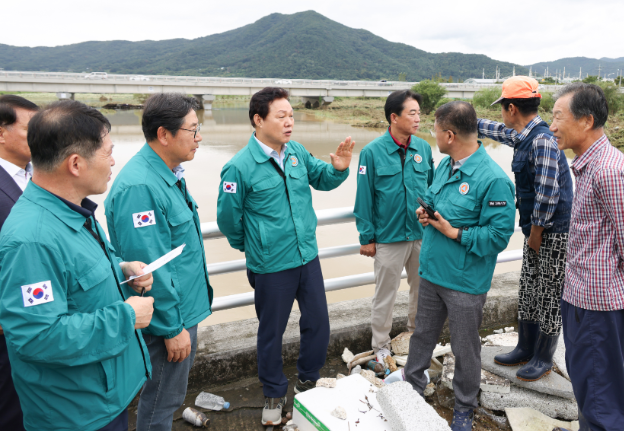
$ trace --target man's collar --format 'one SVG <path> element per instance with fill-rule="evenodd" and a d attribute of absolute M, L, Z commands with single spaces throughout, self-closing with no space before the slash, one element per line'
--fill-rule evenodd
<path fill-rule="evenodd" d="M 253 135 L 255 139 L 267 156 L 271 157 L 273 153 L 280 155 L 277 151 L 273 149 L 259 140 L 254 131 Z M 288 144 L 283 144 L 281 151 L 281 152 L 285 153 L 288 148 Z"/>
<path fill-rule="evenodd" d="M 12 177 L 16 175 L 22 168 L 4 159 L 0 158 L 0 166 Z M 25 171 L 31 174 L 32 176 L 32 164 L 29 162 L 26 167 Z"/>
<path fill-rule="evenodd" d="M 165 181 L 169 186 L 173 186 L 179 180 L 176 176 L 163 160 L 151 147 L 147 142 L 139 152 L 147 161 L 152 167 Z"/>
<path fill-rule="evenodd" d="M 472 176 L 476 169 L 479 165 L 486 154 L 486 151 L 480 140 L 478 140 L 479 148 L 474 153 L 467 157 L 467 158 L 461 166 L 459 170 L 467 175 Z"/>
<path fill-rule="evenodd" d="M 262 163 L 266 162 L 270 160 L 270 156 L 266 154 L 260 145 L 260 141 L 257 140 L 255 136 L 255 132 L 253 132 L 247 144 L 252 155 L 254 159 L 257 163 Z M 288 147 L 287 144 L 284 148 L 284 152 L 285 158 L 288 153 Z"/>
<path fill-rule="evenodd" d="M 520 133 L 516 135 L 516 140 L 519 142 L 523 141 L 535 127 L 543 122 L 542 118 L 538 115 L 532 119 L 524 128 Z"/>
<path fill-rule="evenodd" d="M 604 134 L 596 141 L 581 155 L 574 158 L 571 165 L 572 169 L 578 174 L 578 173 L 582 172 L 589 162 L 600 152 L 601 152 L 605 145 L 609 144 L 608 138 Z"/>
<path fill-rule="evenodd" d="M 75 231 L 79 231 L 82 227 L 88 215 L 85 215 L 69 205 L 80 208 L 76 205 L 63 199 L 56 195 L 42 188 L 30 180 L 22 196 L 33 203 L 42 207 Z M 82 202 L 83 205 L 82 210 L 89 211 L 91 215 L 97 206 L 97 205 L 88 199 L 84 199 Z"/>
<path fill-rule="evenodd" d="M 55 196 L 68 206 L 69 208 L 87 218 L 93 216 L 97 208 L 97 204 L 89 199 L 85 198 L 81 201 L 81 205 L 79 206 L 57 195 L 53 194 Z"/>
<path fill-rule="evenodd" d="M 391 126 L 388 127 L 388 132 L 394 143 L 399 147 L 404 149 L 405 150 L 410 146 L 411 142 L 411 135 L 408 136 L 408 139 L 406 144 L 405 145 L 403 144 L 394 137 L 391 131 Z"/>

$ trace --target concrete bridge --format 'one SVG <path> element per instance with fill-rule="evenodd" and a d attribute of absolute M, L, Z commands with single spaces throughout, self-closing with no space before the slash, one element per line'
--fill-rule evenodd
<path fill-rule="evenodd" d="M 89 93 L 102 94 L 124 93 L 128 94 L 141 93 L 147 94 L 167 92 L 180 92 L 194 95 L 205 109 L 210 109 L 216 95 L 230 95 L 249 96 L 267 86 L 278 86 L 289 90 L 291 96 L 301 97 L 306 105 L 313 107 L 331 103 L 335 97 L 386 97 L 393 91 L 411 88 L 417 82 L 385 81 L 351 81 L 329 80 L 279 79 L 267 78 L 229 78 L 157 75 L 126 75 L 112 74 L 94 75 L 82 73 L 36 72 L 0 71 L 0 91 L 27 92 L 45 92 L 56 93 L 59 99 L 73 99 L 75 93 Z M 472 98 L 476 91 L 489 87 L 500 87 L 500 84 L 478 84 L 442 83 L 447 90 L 447 98 Z M 542 91 L 551 92 L 561 87 L 552 85 L 540 87 Z"/>

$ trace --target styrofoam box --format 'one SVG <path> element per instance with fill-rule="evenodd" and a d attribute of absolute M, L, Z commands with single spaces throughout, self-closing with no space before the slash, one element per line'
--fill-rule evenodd
<path fill-rule="evenodd" d="M 377 388 L 357 373 L 337 381 L 336 388 L 324 388 L 318 387 L 295 396 L 294 403 L 293 422 L 298 426 L 300 431 L 392 431 L 389 423 L 380 417 L 381 409 L 376 399 Z M 338 406 L 343 407 L 347 413 L 347 420 L 342 420 L 329 414 Z M 365 397 L 367 397 L 374 409 L 369 411 Z"/>

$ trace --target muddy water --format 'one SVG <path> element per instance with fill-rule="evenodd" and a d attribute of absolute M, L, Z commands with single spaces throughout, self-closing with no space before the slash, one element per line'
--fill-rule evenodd
<path fill-rule="evenodd" d="M 200 120 L 203 124 L 201 132 L 203 139 L 194 160 L 185 164 L 187 185 L 199 206 L 199 215 L 202 222 L 216 221 L 216 206 L 221 168 L 229 159 L 247 144 L 252 129 L 245 109 L 216 109 L 211 112 L 199 112 Z M 385 130 L 358 128 L 347 125 L 318 120 L 308 115 L 296 113 L 293 139 L 303 144 L 316 157 L 329 162 L 329 155 L 346 136 L 351 136 L 356 142 L 355 153 L 351 165 L 351 176 L 337 189 L 330 192 L 312 191 L 314 210 L 353 206 L 355 199 L 357 163 L 360 149 L 370 141 L 383 134 Z M 144 143 L 140 125 L 141 111 L 126 111 L 107 115 L 112 125 L 111 135 L 115 144 L 114 153 L 116 164 L 113 168 L 113 178 Z M 373 271 L 373 259 L 354 255 L 322 260 L 322 269 L 326 279 Z M 358 234 L 354 223 L 318 227 L 317 232 L 319 248 L 358 243 Z M 211 282 L 216 297 L 252 291 L 243 272 L 211 276 Z M 209 263 L 245 258 L 243 254 L 231 248 L 225 239 L 206 240 L 206 256 Z M 255 317 L 253 305 L 236 309 L 216 312 L 201 324 L 207 325 Z M 329 303 L 365 297 L 373 297 L 374 286 L 370 285 L 327 293 Z M 512 149 L 492 142 L 485 142 L 487 151 L 511 177 Z M 106 194 L 92 197 L 99 205 L 96 216 L 106 227 L 103 204 Z M 496 273 L 520 270 L 520 261 L 497 265 Z M 508 250 L 522 248 L 523 235 L 517 232 L 511 239 Z M 432 145 L 436 165 L 442 157 L 429 133 L 420 135 Z M 408 289 L 407 282 L 403 280 L 400 290 Z"/>

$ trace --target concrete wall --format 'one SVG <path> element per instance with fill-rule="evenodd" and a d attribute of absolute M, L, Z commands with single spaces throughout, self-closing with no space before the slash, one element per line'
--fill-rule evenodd
<path fill-rule="evenodd" d="M 194 364 L 189 379 L 189 386 L 194 387 L 221 384 L 257 375 L 256 338 L 258 323 L 256 318 L 240 321 L 198 328 L 198 346 Z M 370 321 L 371 307 L 371 297 L 329 304 L 331 333 L 328 356 L 339 356 L 345 347 L 356 353 L 370 349 L 371 335 Z M 517 316 L 519 271 L 495 275 L 484 309 L 484 317 L 482 328 L 498 328 L 516 323 Z M 285 365 L 296 363 L 299 352 L 299 334 L 298 321 L 300 317 L 299 311 L 292 311 L 283 339 L 283 357 Z M 406 330 L 408 292 L 399 292 L 394 310 L 393 337 Z M 446 324 L 443 331 L 443 336 L 448 336 L 448 328 Z"/>

